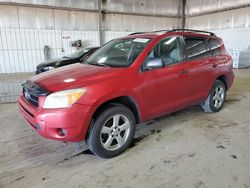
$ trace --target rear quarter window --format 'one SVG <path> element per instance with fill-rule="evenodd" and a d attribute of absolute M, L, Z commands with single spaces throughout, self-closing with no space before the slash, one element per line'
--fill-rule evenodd
<path fill-rule="evenodd" d="M 184 37 L 184 38 L 188 59 L 194 59 L 206 57 L 210 56 L 209 51 L 206 45 L 206 38 L 200 38 L 188 37 Z"/>
<path fill-rule="evenodd" d="M 221 46 L 220 42 L 216 39 L 210 38 L 208 41 L 208 46 L 213 56 L 221 55 Z"/>

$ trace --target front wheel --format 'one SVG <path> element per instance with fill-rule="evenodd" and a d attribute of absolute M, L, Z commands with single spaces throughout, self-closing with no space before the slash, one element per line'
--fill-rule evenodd
<path fill-rule="evenodd" d="M 115 157 L 125 151 L 132 141 L 134 136 L 136 122 L 133 114 L 127 107 L 117 104 L 119 105 L 111 105 L 104 109 L 100 114 L 93 122 L 90 128 L 86 141 L 88 148 L 96 155 L 100 157 L 107 158 Z"/>
<path fill-rule="evenodd" d="M 216 80 L 210 92 L 208 97 L 207 98 L 202 104 L 202 108 L 203 108 L 205 112 L 219 112 L 222 108 L 224 104 L 226 97 L 226 89 L 225 85 L 222 81 L 218 80 Z"/>

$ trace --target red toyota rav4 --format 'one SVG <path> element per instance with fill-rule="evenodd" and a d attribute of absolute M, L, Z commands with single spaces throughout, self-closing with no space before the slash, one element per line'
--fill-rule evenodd
<path fill-rule="evenodd" d="M 219 112 L 223 106 L 226 96 L 226 91 L 231 87 L 234 77 L 232 69 L 232 58 L 226 53 L 223 41 L 213 33 L 203 31 L 178 29 L 165 32 L 137 33 L 110 41 L 98 50 L 83 64 L 78 63 L 36 76 L 23 83 L 23 90 L 19 99 L 19 107 L 20 111 L 31 126 L 42 136 L 47 138 L 65 142 L 79 142 L 85 140 L 87 145 L 92 152 L 100 157 L 109 158 L 119 155 L 130 145 L 135 132 L 136 124 L 194 105 L 200 104 L 206 112 Z"/>

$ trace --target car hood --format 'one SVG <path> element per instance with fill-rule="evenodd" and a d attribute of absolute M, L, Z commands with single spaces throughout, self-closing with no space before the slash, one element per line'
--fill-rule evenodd
<path fill-rule="evenodd" d="M 78 64 L 73 64 L 68 66 L 57 68 L 57 69 L 40 74 L 33 77 L 29 80 L 35 83 L 44 89 L 49 90 L 47 91 L 54 92 L 69 89 L 84 87 L 91 84 L 98 82 L 104 81 L 108 79 L 112 79 L 121 75 L 123 70 L 122 68 L 100 67 L 102 66 L 89 65 L 77 63 Z"/>
<path fill-rule="evenodd" d="M 37 67 L 41 67 L 52 66 L 56 66 L 56 64 L 64 61 L 70 60 L 70 58 L 53 58 L 55 59 L 51 59 L 43 62 L 38 65 Z"/>

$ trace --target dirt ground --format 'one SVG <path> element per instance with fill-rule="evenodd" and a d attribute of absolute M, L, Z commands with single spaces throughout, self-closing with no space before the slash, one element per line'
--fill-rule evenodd
<path fill-rule="evenodd" d="M 199 106 L 194 107 L 139 125 L 133 145 L 124 154 L 112 159 L 101 159 L 91 154 L 83 143 L 79 145 L 71 143 L 65 145 L 59 142 L 44 139 L 37 135 L 22 118 L 18 112 L 16 104 L 10 104 L 0 105 L 0 187 L 69 187 L 116 187 L 122 187 L 126 188 L 139 187 L 147 188 L 156 187 L 177 187 L 198 188 L 206 187 L 213 188 L 217 187 L 224 188 L 250 188 L 250 70 L 235 70 L 236 76 L 234 85 L 228 94 L 227 100 L 222 111 L 215 114 L 204 113 Z"/>

